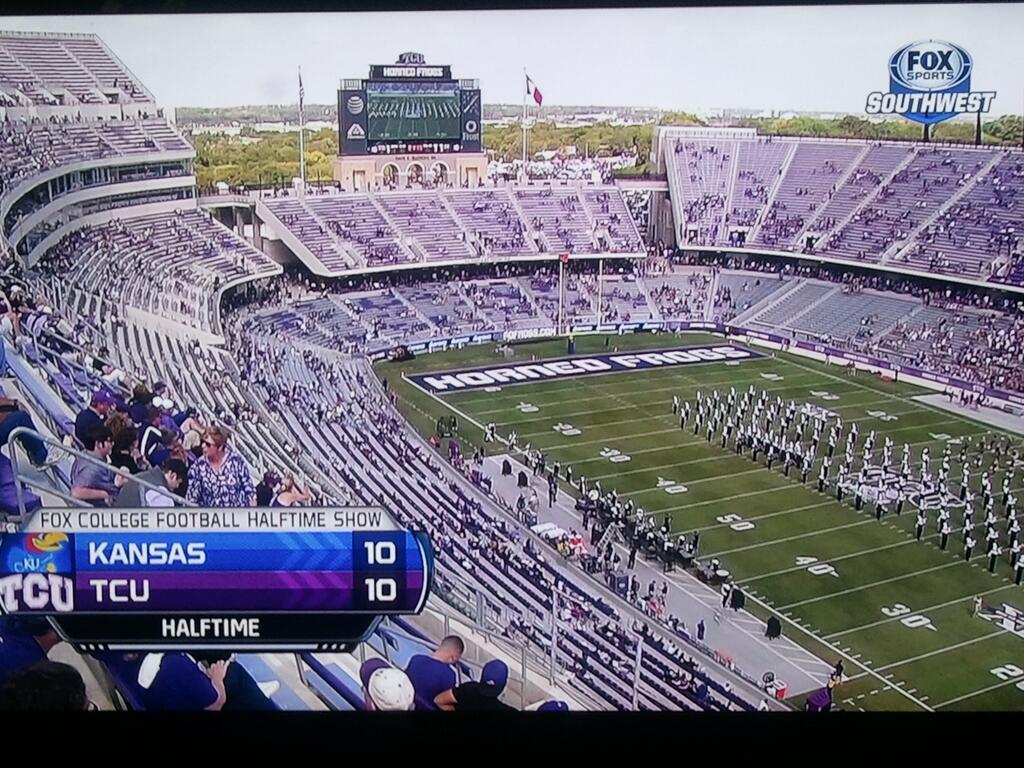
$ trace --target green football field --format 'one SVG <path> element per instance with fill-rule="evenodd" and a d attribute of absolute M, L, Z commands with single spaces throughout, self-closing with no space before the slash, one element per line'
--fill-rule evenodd
<path fill-rule="evenodd" d="M 515 430 L 520 447 L 529 443 L 588 479 L 654 513 L 671 513 L 674 532 L 701 531 L 700 560 L 717 556 L 748 595 L 747 608 L 763 618 L 773 613 L 783 621 L 784 633 L 830 663 L 844 657 L 848 680 L 835 693 L 837 706 L 851 710 L 1024 710 L 1024 635 L 973 614 L 974 597 L 982 595 L 987 610 L 1007 605 L 1024 610 L 1024 588 L 1014 585 L 1008 554 L 999 559 L 995 574 L 989 573 L 981 512 L 975 515 L 977 545 L 970 563 L 964 562 L 960 512 L 952 508 L 949 548 L 941 552 L 933 511 L 921 542 L 914 540 L 916 509 L 911 505 L 876 522 L 873 505 L 856 512 L 849 495 L 841 502 L 817 491 L 817 463 L 803 486 L 796 470 L 784 477 L 780 460 L 771 468 L 692 433 L 692 419 L 683 432 L 671 410 L 672 394 L 693 402 L 696 390 L 743 393 L 751 384 L 785 400 L 815 404 L 840 413 L 846 425 L 856 420 L 859 430 L 855 467 L 859 467 L 864 436 L 877 430 L 876 459 L 887 434 L 894 440 L 894 463 L 899 464 L 903 443 L 910 443 L 916 464 L 922 448 L 929 445 L 937 467 L 945 441 L 994 433 L 1020 444 L 1019 437 L 912 399 L 925 390 L 862 373 L 849 377 L 844 370 L 783 353 L 732 365 L 718 362 L 503 386 L 499 391 L 477 390 L 434 396 L 403 380 L 402 374 L 454 370 L 474 366 L 548 359 L 565 356 L 565 340 L 517 344 L 515 359 L 498 358 L 492 346 L 471 347 L 401 363 L 380 363 L 376 370 L 398 392 L 403 412 L 423 435 L 434 434 L 438 416 L 460 414 L 460 432 L 469 445 L 483 445 L 479 425 L 496 422 L 500 436 Z M 637 334 L 609 338 L 618 351 L 724 343 L 721 337 L 693 334 L 677 336 Z M 577 354 L 606 352 L 604 335 L 577 338 Z M 1005 519 L 999 499 L 1004 468 L 991 479 L 1002 534 Z M 953 444 L 950 483 L 960 481 L 959 447 Z M 972 483 L 980 499 L 980 470 L 972 469 Z M 1022 480 L 1019 472 L 1012 483 L 1018 497 Z"/>

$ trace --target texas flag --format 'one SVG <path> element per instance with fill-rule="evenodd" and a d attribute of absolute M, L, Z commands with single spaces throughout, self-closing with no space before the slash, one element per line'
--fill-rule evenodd
<path fill-rule="evenodd" d="M 526 91 L 527 95 L 532 94 L 534 99 L 539 107 L 542 103 L 543 98 L 541 92 L 535 85 L 531 79 L 527 76 L 526 79 Z"/>

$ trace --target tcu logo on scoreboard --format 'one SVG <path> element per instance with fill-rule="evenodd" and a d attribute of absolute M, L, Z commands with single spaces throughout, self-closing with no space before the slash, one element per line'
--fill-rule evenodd
<path fill-rule="evenodd" d="M 916 42 L 902 47 L 893 54 L 889 63 L 890 87 L 888 93 L 874 92 L 868 95 L 865 111 L 869 114 L 898 114 L 908 119 L 927 125 L 938 123 L 963 113 L 988 112 L 996 93 L 989 91 L 971 91 L 970 85 L 973 63 L 971 56 L 960 46 L 948 42 L 928 40 Z"/>
<path fill-rule="evenodd" d="M 410 52 L 406 52 L 399 55 L 396 63 L 400 65 L 423 65 L 426 63 L 424 55 L 420 53 Z"/>

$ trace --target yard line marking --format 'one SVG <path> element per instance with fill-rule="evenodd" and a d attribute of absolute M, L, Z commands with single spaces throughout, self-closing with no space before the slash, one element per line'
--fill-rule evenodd
<path fill-rule="evenodd" d="M 912 537 L 910 541 L 902 541 L 834 557 L 822 559 L 819 563 L 832 563 L 898 547 L 912 543 L 917 541 Z M 759 575 L 738 581 L 738 585 L 788 573 L 806 570 L 806 566 L 795 566 Z M 818 533 L 824 533 L 852 526 L 852 524 L 823 530 Z M 941 534 L 933 534 L 927 538 L 937 538 Z M 870 519 L 861 522 L 868 523 L 875 521 Z M 778 541 L 787 541 L 783 539 Z"/>
<path fill-rule="evenodd" d="M 928 658 L 977 643 L 997 636 L 1006 634 L 1008 630 L 1000 629 L 988 634 L 912 657 L 906 658 L 886 665 L 882 667 L 878 667 L 875 671 L 880 672 Z M 848 679 L 851 681 L 865 675 L 857 675 Z M 885 677 L 891 677 L 891 674 Z"/>
<path fill-rule="evenodd" d="M 756 468 L 728 474 L 696 479 L 691 481 L 680 481 L 688 487 L 717 481 L 721 482 L 732 478 L 763 472 L 764 467 L 756 467 Z M 637 490 L 618 494 L 621 497 L 629 497 L 647 493 L 658 492 L 661 488 L 645 488 Z"/>
<path fill-rule="evenodd" d="M 851 588 L 827 595 L 820 596 L 806 600 L 789 604 L 784 607 L 791 608 L 836 597 L 893 582 L 918 576 L 927 573 L 951 567 L 961 562 L 958 558 L 956 561 L 910 573 Z M 988 557 L 985 554 L 975 556 L 982 558 Z"/>
<path fill-rule="evenodd" d="M 975 592 L 963 597 L 926 607 L 914 612 L 915 613 L 922 613 L 947 607 L 958 603 L 967 601 L 979 596 L 985 596 L 990 594 L 1009 589 L 1005 586 L 1001 586 L 981 593 Z M 856 632 L 900 620 L 906 617 L 900 616 L 888 618 L 827 635 L 825 639 L 829 639 Z"/>
<path fill-rule="evenodd" d="M 646 510 L 650 513 L 654 513 L 658 514 L 671 511 L 685 510 L 712 504 L 721 504 L 728 501 L 782 491 L 792 491 L 797 486 L 791 485 L 785 485 L 776 488 L 766 489 L 725 497 L 718 498 L 686 505 L 679 505 L 668 507 L 652 509 Z"/>
<path fill-rule="evenodd" d="M 958 421 L 990 432 L 994 430 L 1004 435 L 1012 436 L 1016 439 L 1018 435 L 1006 430 L 961 416 L 954 412 L 936 407 L 924 401 L 913 400 L 914 402 L 931 411 L 945 415 L 952 415 Z M 879 395 L 885 395 L 882 392 L 849 379 L 845 379 L 820 370 L 820 375 L 838 382 L 846 383 L 861 389 L 875 393 Z M 783 359 L 788 363 L 798 368 L 815 373 L 815 369 L 798 362 L 790 352 Z M 901 400 L 906 401 L 909 396 L 901 395 L 897 396 L 890 396 L 886 399 Z"/>
<path fill-rule="evenodd" d="M 979 695 L 985 693 L 1013 684 L 1020 683 L 1021 679 L 1019 677 L 1001 682 L 954 698 L 935 705 L 934 709 L 938 709 Z"/>
<path fill-rule="evenodd" d="M 779 539 L 772 540 L 746 546 L 702 555 L 702 557 L 707 558 L 719 557 L 724 555 L 773 545 L 795 540 L 811 537 L 831 532 L 873 523 L 875 520 L 859 520 L 855 522 L 834 527 L 810 532 Z M 828 559 L 821 562 L 830 562 Z M 901 545 L 906 542 L 900 542 Z"/>

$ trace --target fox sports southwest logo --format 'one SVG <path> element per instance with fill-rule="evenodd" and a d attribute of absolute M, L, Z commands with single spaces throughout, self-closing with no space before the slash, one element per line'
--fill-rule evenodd
<path fill-rule="evenodd" d="M 890 86 L 888 92 L 873 92 L 868 95 L 865 110 L 868 115 L 885 115 L 896 114 L 917 122 L 928 125 L 939 123 L 960 114 L 988 113 L 996 93 L 989 91 L 972 91 L 970 86 L 973 67 L 973 60 L 966 50 L 957 45 L 941 41 L 921 41 L 902 47 L 893 54 L 889 63 Z"/>

